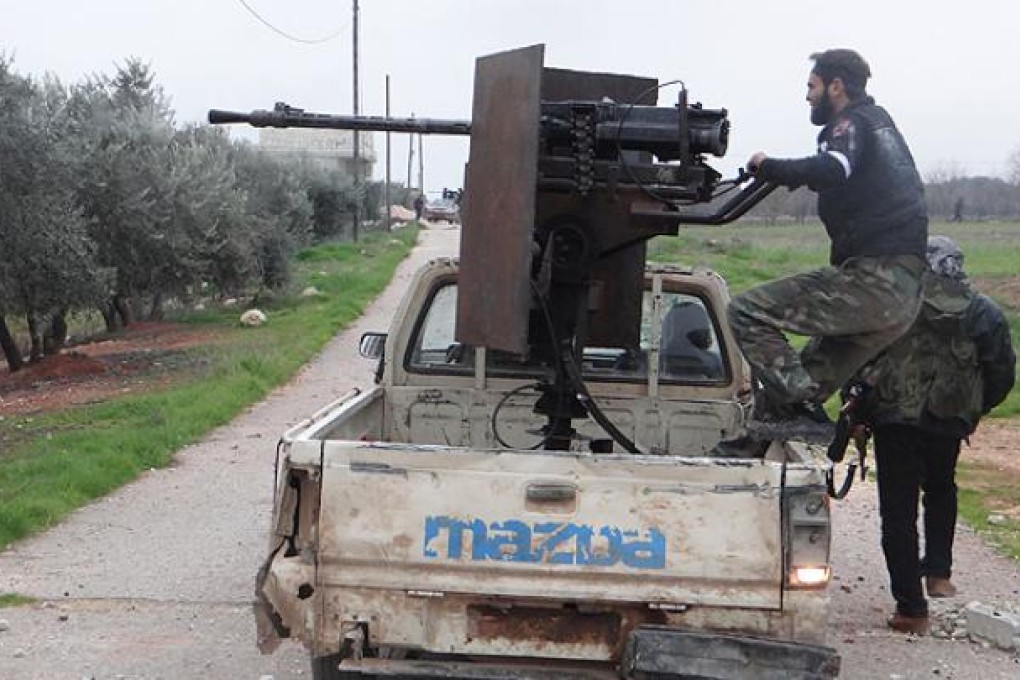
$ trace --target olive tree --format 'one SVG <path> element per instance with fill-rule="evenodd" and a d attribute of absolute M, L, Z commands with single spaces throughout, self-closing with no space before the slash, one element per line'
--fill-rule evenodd
<path fill-rule="evenodd" d="M 234 163 L 232 144 L 223 131 L 209 127 L 189 126 L 176 135 L 172 160 L 174 196 L 173 231 L 182 246 L 173 267 L 168 267 L 161 290 L 178 295 L 203 282 L 212 283 L 218 290 L 238 293 L 258 277 L 258 232 L 247 209 L 248 194 L 240 185 Z"/>
<path fill-rule="evenodd" d="M 57 80 L 48 78 L 39 83 L 13 73 L 7 60 L 0 60 L 0 156 L 4 161 L 0 166 L 0 242 L 4 248 L 0 273 L 0 314 L 15 313 L 23 315 L 29 330 L 32 360 L 42 357 L 47 334 L 51 352 L 60 348 L 67 333 L 64 317 L 69 310 L 90 305 L 103 293 L 106 272 L 95 264 L 94 249 L 73 189 L 73 149 L 69 147 L 67 92 Z M 20 354 L 4 323 L 0 338 L 9 366 L 15 370 L 20 364 Z"/>
<path fill-rule="evenodd" d="M 290 257 L 297 248 L 309 243 L 313 238 L 315 206 L 309 192 L 309 179 L 307 169 L 300 164 L 283 163 L 250 144 L 242 142 L 235 144 L 233 155 L 238 187 L 244 194 L 248 229 L 254 244 L 260 285 L 269 288 L 278 288 L 286 283 L 290 276 Z"/>
<path fill-rule="evenodd" d="M 167 277 L 167 266 L 173 266 L 175 253 L 185 247 L 172 228 L 175 204 L 175 177 L 172 172 L 175 131 L 169 103 L 148 67 L 137 60 L 128 60 L 113 77 L 97 76 L 75 89 L 75 107 L 83 143 L 81 171 L 77 188 L 79 200 L 90 222 L 90 232 L 97 244 L 100 262 L 114 271 L 114 283 L 103 309 L 108 328 L 113 329 L 136 320 L 143 314 L 143 302 L 157 292 L 159 281 Z"/>

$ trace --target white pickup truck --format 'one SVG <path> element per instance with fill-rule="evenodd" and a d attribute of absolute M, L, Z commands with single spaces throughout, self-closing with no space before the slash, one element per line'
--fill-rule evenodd
<path fill-rule="evenodd" d="M 367 334 L 361 352 L 381 359 L 376 385 L 329 405 L 282 436 L 269 554 L 256 582 L 260 648 L 270 653 L 284 636 L 299 639 L 310 649 L 315 678 L 403 677 L 520 678 L 826 678 L 839 674 L 839 656 L 824 644 L 831 530 L 824 454 L 793 440 L 738 444 L 751 402 L 748 371 L 725 321 L 727 290 L 721 278 L 709 270 L 652 265 L 646 270 L 640 348 L 585 348 L 582 369 L 587 391 L 617 428 L 640 447 L 641 454 L 614 452 L 597 422 L 578 422 L 577 444 L 567 451 L 545 450 L 533 388 L 550 370 L 517 356 L 454 342 L 458 262 L 440 258 L 423 267 L 410 287 L 387 334 Z"/>

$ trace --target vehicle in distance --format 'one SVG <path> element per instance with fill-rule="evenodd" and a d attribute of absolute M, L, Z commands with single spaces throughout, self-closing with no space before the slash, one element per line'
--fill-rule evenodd
<path fill-rule="evenodd" d="M 430 196 L 427 196 L 423 212 L 423 217 L 426 221 L 433 222 L 446 222 L 450 224 L 460 224 L 460 219 L 459 204 L 457 198 L 457 192 L 451 192 L 448 189 Z"/>

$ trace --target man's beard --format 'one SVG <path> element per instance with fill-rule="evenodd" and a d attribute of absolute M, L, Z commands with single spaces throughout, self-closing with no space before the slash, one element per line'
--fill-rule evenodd
<path fill-rule="evenodd" d="M 818 104 L 811 107 L 810 119 L 813 124 L 819 126 L 823 126 L 829 123 L 833 116 L 833 106 L 829 94 L 826 90 Z"/>

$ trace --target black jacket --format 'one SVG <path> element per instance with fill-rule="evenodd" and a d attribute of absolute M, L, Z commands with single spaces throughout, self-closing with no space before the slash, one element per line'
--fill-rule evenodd
<path fill-rule="evenodd" d="M 928 223 L 922 183 L 907 145 L 887 112 L 868 97 L 851 104 L 839 113 L 823 128 L 818 137 L 818 154 L 804 159 L 766 159 L 759 172 L 764 179 L 792 188 L 804 185 L 819 193 L 818 212 L 831 239 L 830 262 L 838 266 L 851 257 L 913 254 L 924 257 Z"/>

